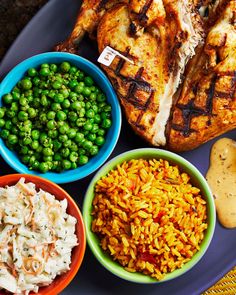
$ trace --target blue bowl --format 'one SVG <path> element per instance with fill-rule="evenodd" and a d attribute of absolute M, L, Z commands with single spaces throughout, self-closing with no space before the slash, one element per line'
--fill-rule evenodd
<path fill-rule="evenodd" d="M 96 83 L 102 90 L 106 94 L 107 100 L 111 105 L 112 109 L 112 125 L 106 136 L 106 142 L 100 149 L 98 154 L 90 159 L 88 163 L 73 170 L 69 170 L 58 173 L 52 172 L 48 172 L 44 174 L 35 171 L 29 170 L 27 166 L 22 163 L 15 152 L 9 150 L 2 139 L 0 139 L 0 153 L 3 158 L 12 168 L 21 173 L 38 175 L 57 183 L 64 183 L 76 181 L 87 176 L 92 173 L 97 169 L 105 162 L 112 152 L 116 144 L 119 137 L 121 126 L 121 109 L 115 92 L 105 74 L 95 65 L 89 61 L 79 56 L 73 54 L 58 52 L 49 52 L 34 56 L 25 60 L 12 69 L 2 82 L 0 85 L 0 107 L 2 104 L 2 96 L 12 90 L 17 83 L 25 74 L 30 67 L 37 67 L 44 63 L 60 63 L 64 61 L 67 61 L 76 66 L 92 77 Z"/>

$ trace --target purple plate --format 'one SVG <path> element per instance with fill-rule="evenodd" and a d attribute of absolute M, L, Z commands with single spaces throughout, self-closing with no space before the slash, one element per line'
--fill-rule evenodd
<path fill-rule="evenodd" d="M 100 295 L 120 294 L 139 295 L 149 295 L 153 294 L 172 295 L 186 295 L 199 294 L 211 286 L 236 264 L 236 230 L 226 230 L 217 222 L 214 236 L 211 244 L 201 261 L 187 273 L 176 279 L 165 283 L 150 285 L 141 285 L 124 281 L 111 274 L 98 263 L 88 248 L 86 254 L 82 267 L 73 281 L 61 294 L 68 295 L 78 294 L 89 295 L 93 294 Z M 50 0 L 40 11 L 24 29 L 6 55 L 0 66 L 0 77 L 2 78 L 11 68 L 24 59 L 38 53 L 52 50 L 53 46 L 66 38 L 73 26 L 80 3 L 80 0 L 69 0 L 65 1 L 57 0 Z M 135 135 L 124 119 L 120 138 L 116 148 L 110 158 L 123 152 L 131 149 L 145 147 L 148 145 Z M 208 168 L 210 149 L 216 138 L 196 150 L 180 154 L 191 162 L 205 175 Z M 81 207 L 86 189 L 93 175 L 84 179 L 70 184 L 62 185 L 74 198 Z M 96 45 L 85 39 L 81 45 L 79 54 L 95 62 L 98 56 Z M 0 157 L 0 176 L 15 172 Z M 236 130 L 223 135 L 236 140 Z"/>

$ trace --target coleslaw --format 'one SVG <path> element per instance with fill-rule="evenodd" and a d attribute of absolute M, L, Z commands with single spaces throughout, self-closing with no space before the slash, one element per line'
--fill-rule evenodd
<path fill-rule="evenodd" d="M 16 294 L 22 294 L 27 295 L 31 291 L 38 293 L 39 287 L 51 284 L 55 277 L 69 270 L 71 261 L 71 253 L 74 246 L 79 245 L 75 233 L 75 225 L 77 221 L 74 217 L 66 213 L 67 205 L 67 200 L 57 201 L 55 196 L 41 189 L 37 190 L 34 183 L 25 183 L 25 179 L 21 178 L 16 185 L 0 188 L 0 288 Z"/>

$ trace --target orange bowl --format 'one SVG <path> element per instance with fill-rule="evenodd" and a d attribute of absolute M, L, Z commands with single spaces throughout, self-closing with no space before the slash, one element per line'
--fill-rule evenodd
<path fill-rule="evenodd" d="M 11 175 L 0 176 L 0 187 L 14 185 L 18 182 L 21 177 L 25 177 L 25 182 L 31 182 L 35 184 L 38 189 L 40 188 L 54 195 L 56 199 L 60 200 L 67 199 L 68 205 L 66 212 L 73 216 L 77 219 L 76 228 L 76 233 L 78 240 L 78 246 L 74 247 L 72 251 L 71 262 L 69 271 L 61 275 L 56 277 L 52 283 L 48 286 L 44 287 L 40 287 L 38 295 L 56 295 L 60 293 L 72 280 L 75 276 L 80 267 L 83 260 L 84 255 L 86 246 L 86 242 L 85 229 L 83 220 L 82 215 L 77 205 L 70 195 L 58 185 L 46 179 L 37 176 L 26 174 L 9 174 Z M 9 294 L 1 290 L 0 294 Z M 30 292 L 31 295 L 36 293 Z"/>

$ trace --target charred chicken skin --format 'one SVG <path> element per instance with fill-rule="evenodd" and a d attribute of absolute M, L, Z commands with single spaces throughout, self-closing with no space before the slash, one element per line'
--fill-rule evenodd
<path fill-rule="evenodd" d="M 173 114 L 169 121 L 168 145 L 170 149 L 177 151 L 189 150 L 195 148 L 205 142 L 223 133 L 236 128 L 236 0 L 229 3 L 214 26 L 210 30 L 207 36 L 205 45 L 189 63 L 181 93 L 173 109 Z"/>
<path fill-rule="evenodd" d="M 154 146 L 165 146 L 172 150 L 179 151 L 190 150 L 218 135 L 236 127 L 236 100 L 235 96 L 236 80 L 236 0 L 196 0 L 192 1 L 180 0 L 84 0 L 73 31 L 66 41 L 57 46 L 56 50 L 76 53 L 79 42 L 86 32 L 91 36 L 96 36 L 99 52 L 103 51 L 106 46 L 110 46 L 132 61 L 131 63 L 117 56 L 110 66 L 102 66 L 106 72 L 116 90 L 128 120 L 134 131 Z"/>

